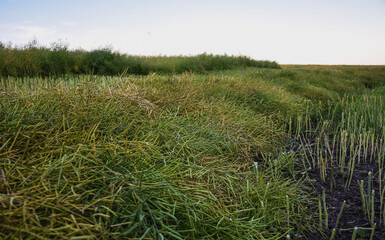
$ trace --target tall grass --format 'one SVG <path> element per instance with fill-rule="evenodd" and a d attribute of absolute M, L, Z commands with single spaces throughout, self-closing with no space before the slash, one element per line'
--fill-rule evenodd
<path fill-rule="evenodd" d="M 205 95 L 214 89 L 203 91 L 208 83 L 202 81 L 206 76 L 182 75 L 170 82 L 170 78 L 155 75 L 138 78 L 86 78 L 69 81 L 42 79 L 17 80 L 13 82 L 3 81 L 1 87 L 0 131 L 2 144 L 0 156 L 2 186 L 0 231 L 2 239 L 25 238 L 121 238 L 188 239 L 203 238 L 254 239 L 259 238 L 276 239 L 289 234 L 309 231 L 310 227 L 304 227 L 303 215 L 306 210 L 306 203 L 298 200 L 305 194 L 297 187 L 298 183 L 284 180 L 285 165 L 262 164 L 256 176 L 253 161 L 253 152 L 266 151 L 272 147 L 270 142 L 279 141 L 285 130 L 263 115 L 219 97 L 212 99 Z"/>
<path fill-rule="evenodd" d="M 304 153 L 303 155 L 311 169 L 318 169 L 321 179 L 325 182 L 328 176 L 331 192 L 337 188 L 344 188 L 348 191 L 352 184 L 353 175 L 364 174 L 356 171 L 357 165 L 369 165 L 366 179 L 358 181 L 360 192 L 352 192 L 352 197 L 357 196 L 361 196 L 362 208 L 363 212 L 366 217 L 371 228 L 365 228 L 365 230 L 371 230 L 373 236 L 376 226 L 381 226 L 385 227 L 384 221 L 385 217 L 385 211 L 383 205 L 383 195 L 385 191 L 383 180 L 383 173 L 385 154 L 385 145 L 384 141 L 385 133 L 385 124 L 383 118 L 383 112 L 385 101 L 382 94 L 384 88 L 380 87 L 362 94 L 350 94 L 341 96 L 337 101 L 329 102 L 325 111 L 319 111 L 319 123 L 312 126 L 301 124 L 302 128 L 296 136 L 300 143 L 300 152 Z M 337 186 L 334 179 L 335 175 L 343 176 L 344 182 L 343 186 Z M 335 229 L 333 231 L 331 239 L 334 237 L 335 232 L 338 227 L 338 221 L 341 217 L 344 205 L 339 214 Z M 378 184 L 379 192 L 375 192 L 373 184 Z M 352 239 L 356 233 L 355 229 Z M 361 229 L 358 225 L 356 229 Z M 344 231 L 342 228 L 338 231 Z"/>
<path fill-rule="evenodd" d="M 270 68 L 280 68 L 276 62 L 266 61 L 258 61 L 245 56 L 235 56 L 204 54 L 193 56 L 176 56 L 172 57 L 156 56 L 151 57 L 139 56 L 132 56 L 115 52 L 109 47 L 102 48 L 90 51 L 78 50 L 70 50 L 67 45 L 60 43 L 54 43 L 49 47 L 41 46 L 35 40 L 23 46 L 15 46 L 11 44 L 6 44 L 0 43 L 0 75 L 4 77 L 12 76 L 15 77 L 31 77 L 48 76 L 53 77 L 62 76 L 66 74 L 85 74 L 112 75 L 117 75 L 123 72 L 130 74 L 147 74 L 152 72 L 169 73 L 181 73 L 186 71 L 199 72 L 199 73 L 208 71 L 249 67 Z"/>
<path fill-rule="evenodd" d="M 383 115 L 381 111 L 384 109 L 384 98 L 380 95 L 374 94 L 364 95 L 347 95 L 343 96 L 336 102 L 329 102 L 329 107 L 324 115 L 321 111 L 319 116 L 320 124 L 313 126 L 304 127 L 302 136 L 305 137 L 300 141 L 303 141 L 305 147 L 311 145 L 305 143 L 306 138 L 316 139 L 312 149 L 313 154 L 310 155 L 313 168 L 322 166 L 322 173 L 326 167 L 337 166 L 342 175 L 347 169 L 349 174 L 353 173 L 355 163 L 377 162 L 379 170 L 383 168 L 384 149 L 384 142 L 383 140 L 385 136 Z M 351 177 L 347 177 L 346 187 L 349 187 Z"/>
<path fill-rule="evenodd" d="M 364 83 L 332 74 L 322 86 L 308 80 L 310 72 L 287 69 L 260 69 L 250 68 L 203 74 L 186 73 L 171 75 L 154 74 L 145 76 L 109 77 L 86 75 L 58 78 L 1 78 L 0 85 L 0 234 L 2 239 L 47 238 L 69 239 L 90 238 L 119 239 L 126 238 L 179 239 L 278 239 L 288 236 L 294 238 L 314 232 L 318 226 L 312 214 L 316 209 L 310 205 L 309 196 L 302 189 L 303 173 L 294 168 L 295 153 L 282 153 L 282 147 L 287 139 L 288 129 L 292 129 L 291 134 L 300 136 L 303 129 L 310 128 L 317 132 L 320 128 L 313 121 L 318 115 L 316 109 L 327 109 L 327 100 L 334 101 L 342 94 L 342 89 L 326 87 L 328 83 L 350 83 L 365 88 Z M 305 82 L 303 90 L 313 90 L 307 94 L 294 90 L 294 82 Z M 337 109 L 345 109 L 342 104 L 326 116 L 337 116 Z M 381 77 L 372 80 L 381 85 Z M 352 87 L 345 91 L 357 91 Z"/>

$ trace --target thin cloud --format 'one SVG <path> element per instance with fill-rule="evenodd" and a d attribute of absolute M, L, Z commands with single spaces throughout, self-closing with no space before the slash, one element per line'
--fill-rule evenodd
<path fill-rule="evenodd" d="M 96 29 L 87 30 L 86 32 L 87 34 L 98 35 L 103 35 L 107 34 L 110 30 L 105 28 L 98 28 Z"/>
<path fill-rule="evenodd" d="M 76 26 L 76 23 L 68 21 L 62 21 L 59 23 L 65 26 Z"/>
<path fill-rule="evenodd" d="M 56 33 L 56 29 L 51 27 L 49 28 L 50 27 L 31 26 L 18 25 L 13 27 L 19 37 L 22 38 L 30 39 L 34 37 L 43 38 L 51 36 L 54 36 Z"/>

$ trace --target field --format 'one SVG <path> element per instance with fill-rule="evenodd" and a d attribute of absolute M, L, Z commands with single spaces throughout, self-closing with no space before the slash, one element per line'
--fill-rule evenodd
<path fill-rule="evenodd" d="M 0 76 L 6 77 L 11 76 L 22 78 L 29 77 L 54 77 L 66 75 L 77 75 L 81 74 L 94 75 L 119 75 L 123 73 L 134 74 L 149 74 L 154 72 L 163 73 L 177 73 L 190 72 L 201 73 L 214 70 L 222 70 L 243 67 L 274 68 L 281 68 L 276 62 L 261 60 L 255 60 L 245 56 L 234 56 L 206 54 L 206 53 L 194 56 L 139 56 L 123 54 L 108 47 L 87 51 L 80 49 L 72 50 L 66 45 L 62 43 L 52 43 L 50 47 L 43 46 L 35 40 L 23 46 L 18 46 L 11 43 L 4 43 L 0 42 Z"/>
<path fill-rule="evenodd" d="M 385 66 L 310 66 L 288 65 L 274 68 L 234 67 L 227 69 L 208 69 L 204 71 L 166 72 L 153 71 L 149 74 L 137 75 L 126 73 L 110 77 L 91 75 L 68 75 L 49 77 L 2 77 L 0 83 L 0 237 L 6 239 L 267 239 L 380 239 L 385 237 L 385 178 L 383 170 L 385 153 Z"/>

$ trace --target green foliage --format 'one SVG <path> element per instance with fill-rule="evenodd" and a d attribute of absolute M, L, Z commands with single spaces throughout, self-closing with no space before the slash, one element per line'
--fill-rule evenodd
<path fill-rule="evenodd" d="M 337 101 L 345 93 L 365 91 L 365 80 L 355 76 L 357 72 L 373 71 L 371 81 L 378 85 L 384 84 L 382 77 L 384 69 L 353 69 L 348 73 L 332 72 L 325 74 L 304 68 L 264 69 L 252 68 L 227 70 L 198 74 L 183 70 L 182 74 L 154 74 L 143 76 L 107 77 L 87 75 L 65 76 L 61 78 L 0 78 L 0 239 L 67 238 L 87 238 L 110 239 L 135 238 L 172 239 L 280 239 L 289 234 L 293 238 L 313 232 L 317 226 L 311 217 L 314 210 L 308 195 L 302 189 L 301 172 L 295 167 L 296 155 L 281 152 L 294 121 L 304 116 L 320 117 L 308 109 L 327 109 L 327 102 L 319 104 L 320 100 Z M 75 74 L 95 70 L 99 62 L 110 63 L 96 71 L 113 71 L 114 67 L 120 68 L 119 59 L 112 58 L 107 48 L 87 53 L 77 50 L 66 56 L 66 50 L 58 47 L 56 59 L 69 58 Z M 126 57 L 139 74 L 146 62 L 159 70 L 164 62 L 162 57 L 146 58 Z M 173 71 L 174 62 L 192 61 L 196 58 L 167 58 L 168 71 Z M 357 111 L 367 103 L 350 101 L 348 105 Z M 345 92 L 336 86 L 341 84 L 347 85 Z M 210 56 L 200 56 L 201 60 L 209 62 Z M 305 85 L 299 92 L 293 84 Z M 42 52 L 30 50 L 30 57 Z M 324 80 L 320 83 L 315 81 L 317 74 Z M 373 111 L 366 115 L 368 119 L 374 118 Z M 298 121 L 298 126 L 306 125 L 307 121 Z M 348 106 L 340 104 L 340 110 Z"/>
<path fill-rule="evenodd" d="M 50 48 L 40 46 L 35 40 L 22 47 L 17 47 L 10 44 L 6 45 L 0 42 L 0 75 L 5 77 L 10 76 L 19 77 L 60 76 L 67 74 L 87 74 L 110 75 L 119 75 L 125 72 L 129 74 L 147 74 L 152 72 L 167 73 L 181 73 L 186 71 L 190 71 L 199 73 L 216 70 L 231 69 L 242 67 L 275 68 L 281 68 L 276 62 L 264 61 L 257 61 L 245 56 L 226 56 L 207 54 L 203 54 L 189 57 L 185 56 L 168 57 L 158 56 L 151 57 L 135 56 L 131 56 L 112 51 L 112 49 L 108 47 L 90 51 L 78 50 L 69 50 L 67 45 L 60 43 L 53 43 Z"/>
<path fill-rule="evenodd" d="M 221 238 L 234 239 L 279 238 L 295 228 L 300 232 L 305 230 L 301 224 L 307 204 L 298 200 L 304 193 L 292 182 L 283 178 L 284 167 L 271 164 L 262 165 L 257 176 L 252 161 L 255 152 L 268 151 L 274 142 L 279 142 L 284 133 L 282 128 L 272 120 L 242 104 L 224 98 L 219 94 L 212 102 L 211 93 L 216 91 L 217 86 L 205 81 L 207 75 L 184 74 L 172 78 L 158 75 L 141 77 L 55 80 L 43 79 L 15 80 L 10 84 L 4 80 L 1 86 L 0 135 L 3 142 L 0 152 L 1 175 L 3 179 L 0 222 L 1 238 L 33 238 L 37 236 L 48 238 L 80 237 L 115 239 L 144 237 L 158 239 L 216 239 Z M 285 215 L 289 206 L 291 214 L 289 224 Z"/>

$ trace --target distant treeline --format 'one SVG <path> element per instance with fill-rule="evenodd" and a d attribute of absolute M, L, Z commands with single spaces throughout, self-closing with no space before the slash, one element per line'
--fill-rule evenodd
<path fill-rule="evenodd" d="M 49 47 L 39 45 L 35 40 L 23 46 L 15 46 L 11 44 L 5 44 L 0 42 L 0 75 L 4 77 L 10 76 L 19 77 L 54 76 L 69 74 L 83 74 L 116 75 L 125 72 L 129 74 L 147 74 L 151 72 L 170 73 L 178 73 L 189 71 L 200 73 L 215 70 L 231 69 L 241 67 L 281 68 L 276 62 L 266 61 L 257 61 L 245 56 L 235 56 L 204 54 L 193 56 L 175 56 L 171 57 L 159 56 L 134 56 L 112 51 L 112 49 L 108 47 L 90 51 L 80 50 L 70 50 L 66 44 L 58 43 L 54 43 Z"/>

